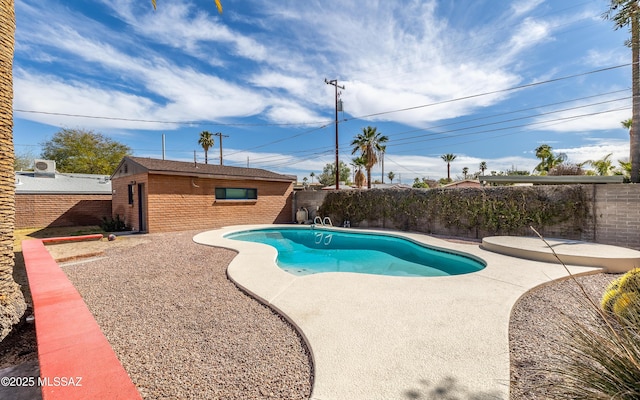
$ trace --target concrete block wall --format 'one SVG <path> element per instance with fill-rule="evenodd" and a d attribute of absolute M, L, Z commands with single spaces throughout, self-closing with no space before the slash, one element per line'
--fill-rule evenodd
<path fill-rule="evenodd" d="M 69 194 L 16 194 L 16 229 L 44 227 L 54 227 L 100 225 L 102 218 L 111 216 L 111 195 Z"/>
<path fill-rule="evenodd" d="M 551 227 L 537 227 L 548 237 L 585 240 L 598 243 L 615 245 L 640 250 L 640 185 L 628 184 L 603 184 L 599 185 L 586 185 L 587 200 L 590 204 L 590 223 L 580 232 L 578 237 L 575 230 L 570 221 Z M 421 228 L 427 229 L 426 233 L 474 238 L 480 238 L 493 235 L 496 232 L 470 231 L 448 227 L 438 221 L 430 220 L 425 220 L 420 223 Z M 295 194 L 293 216 L 298 208 L 304 207 L 310 210 L 315 210 L 316 206 L 320 206 L 329 191 L 300 191 Z M 392 225 L 392 221 L 381 221 L 363 221 L 360 227 L 383 227 L 393 229 L 403 229 Z M 533 235 L 527 229 L 517 233 L 528 236 Z M 544 186 L 539 186 L 540 190 L 545 190 Z"/>
<path fill-rule="evenodd" d="M 292 220 L 295 221 L 295 214 L 298 209 L 302 208 L 306 208 L 309 214 L 308 217 L 312 221 L 317 215 L 317 209 L 321 206 L 328 191 L 318 190 L 303 190 L 294 192 L 293 199 L 293 207 Z"/>
<path fill-rule="evenodd" d="M 597 185 L 595 188 L 595 203 L 594 207 L 596 218 L 595 237 L 595 241 L 599 243 L 622 246 L 640 250 L 640 185 L 636 184 L 617 184 L 615 185 Z"/>

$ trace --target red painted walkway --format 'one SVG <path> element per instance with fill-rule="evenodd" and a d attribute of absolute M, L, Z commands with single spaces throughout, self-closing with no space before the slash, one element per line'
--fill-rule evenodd
<path fill-rule="evenodd" d="M 32 297 L 34 310 L 43 399 L 48 400 L 91 399 L 142 399 L 79 293 L 46 249 L 42 240 L 34 239 L 21 242 Z M 82 240 L 79 236 L 74 240 Z"/>

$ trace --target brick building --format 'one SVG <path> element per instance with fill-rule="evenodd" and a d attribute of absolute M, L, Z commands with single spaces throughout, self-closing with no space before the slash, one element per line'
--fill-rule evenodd
<path fill-rule="evenodd" d="M 135 157 L 124 157 L 111 178 L 113 191 L 112 204 L 113 217 L 118 216 L 135 231 L 150 232 L 176 231 L 194 229 L 216 228 L 229 225 L 244 224 L 286 223 L 292 221 L 292 195 L 295 178 L 260 169 L 213 165 Z"/>
<path fill-rule="evenodd" d="M 55 161 L 36 160 L 36 166 L 35 171 L 23 172 L 15 172 L 16 186 L 16 218 L 15 225 L 17 229 L 29 228 L 99 225 L 104 217 L 111 217 L 111 183 L 108 176 L 102 175 L 59 173 L 55 171 Z"/>

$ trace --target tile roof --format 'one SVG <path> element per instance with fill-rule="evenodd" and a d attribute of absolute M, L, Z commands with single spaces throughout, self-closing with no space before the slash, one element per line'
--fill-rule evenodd
<path fill-rule="evenodd" d="M 137 157 L 126 157 L 123 161 L 128 159 L 146 169 L 152 173 L 168 174 L 192 176 L 193 175 L 210 175 L 213 177 L 230 179 L 229 178 L 281 181 L 292 182 L 296 180 L 295 176 L 284 175 L 262 169 L 226 166 L 188 162 L 165 160 Z"/>

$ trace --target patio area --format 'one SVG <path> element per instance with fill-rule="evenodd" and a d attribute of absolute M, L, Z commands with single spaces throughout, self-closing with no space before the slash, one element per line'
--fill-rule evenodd
<path fill-rule="evenodd" d="M 477 398 L 507 399 L 509 395 L 509 322 L 513 305 L 525 293 L 533 288 L 569 276 L 562 265 L 513 257 L 485 250 L 479 246 L 454 243 L 419 234 L 399 234 L 429 245 L 468 253 L 486 260 L 487 267 L 479 272 L 459 276 L 415 278 L 343 273 L 326 273 L 297 277 L 284 272 L 275 265 L 276 251 L 267 245 L 224 239 L 224 234 L 264 226 L 237 226 L 201 233 L 193 238 L 198 243 L 229 248 L 239 252 L 228 267 L 228 275 L 236 284 L 283 314 L 301 331 L 311 351 L 314 364 L 314 384 L 311 399 L 367 398 L 372 399 L 409 398 L 426 388 L 447 385 Z M 601 268 L 570 266 L 571 272 L 576 275 L 599 273 Z"/>

